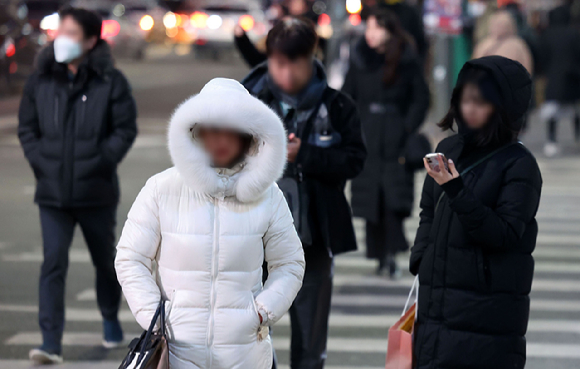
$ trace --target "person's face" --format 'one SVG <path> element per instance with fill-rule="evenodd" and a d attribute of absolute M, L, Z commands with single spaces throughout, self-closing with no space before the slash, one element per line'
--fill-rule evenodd
<path fill-rule="evenodd" d="M 242 153 L 242 137 L 237 133 L 231 130 L 212 128 L 200 128 L 198 135 L 204 148 L 209 155 L 212 163 L 216 167 L 223 168 L 227 168 L 234 164 L 234 161 L 240 157 Z"/>
<path fill-rule="evenodd" d="M 313 63 L 311 57 L 300 57 L 294 60 L 291 60 L 283 54 L 275 53 L 268 58 L 268 71 L 276 86 L 277 86 L 286 93 L 292 95 L 301 91 L 308 83 L 312 76 Z"/>
<path fill-rule="evenodd" d="M 308 8 L 308 6 L 305 0 L 290 0 L 288 4 L 288 10 L 291 15 L 297 15 L 295 16 L 301 15 L 307 12 Z"/>
<path fill-rule="evenodd" d="M 66 36 L 74 41 L 79 43 L 84 53 L 86 53 L 94 47 L 98 37 L 92 36 L 94 37 L 85 38 L 83 29 L 80 24 L 75 21 L 71 16 L 67 16 L 62 19 L 59 25 L 57 36 Z"/>
<path fill-rule="evenodd" d="M 486 125 L 494 111 L 494 106 L 483 98 L 479 88 L 473 84 L 466 84 L 463 89 L 460 104 L 461 115 L 466 126 L 472 129 L 480 129 Z"/>
<path fill-rule="evenodd" d="M 366 20 L 365 38 L 368 46 L 372 49 L 378 49 L 384 46 L 390 37 L 390 33 L 386 29 L 379 26 L 375 17 L 371 16 Z"/>

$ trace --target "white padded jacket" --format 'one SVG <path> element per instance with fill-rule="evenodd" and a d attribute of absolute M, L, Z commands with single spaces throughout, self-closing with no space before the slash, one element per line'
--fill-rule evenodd
<path fill-rule="evenodd" d="M 222 369 L 270 369 L 272 365 L 272 348 L 266 327 L 275 323 L 289 308 L 301 286 L 305 266 L 303 250 L 285 199 L 275 182 L 282 173 L 286 159 L 286 135 L 280 120 L 268 107 L 253 97 L 236 81 L 225 79 L 213 79 L 197 94 L 178 107 L 170 122 L 168 136 L 170 155 L 175 166 L 150 178 L 137 197 L 130 211 L 117 247 L 116 267 L 118 278 L 129 306 L 139 324 L 146 330 L 161 297 L 167 300 L 166 306 L 171 369 L 211 368 Z M 244 163 L 233 169 L 215 169 L 210 166 L 209 158 L 194 137 L 196 124 L 230 128 L 252 134 L 255 144 Z M 268 278 L 262 285 L 262 266 L 264 259 L 268 265 Z M 261 328 L 258 313 L 264 320 Z"/>

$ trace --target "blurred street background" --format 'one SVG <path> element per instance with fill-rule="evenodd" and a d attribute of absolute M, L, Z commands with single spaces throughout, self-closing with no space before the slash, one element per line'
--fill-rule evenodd
<path fill-rule="evenodd" d="M 118 212 L 119 234 L 130 206 L 148 177 L 171 166 L 166 146 L 166 123 L 174 108 L 215 76 L 242 79 L 249 70 L 228 42 L 233 39 L 232 28 L 222 35 L 204 34 L 204 28 L 191 29 L 180 25 L 186 11 L 191 22 L 198 21 L 209 27 L 213 16 L 221 11 L 219 6 L 196 9 L 187 2 L 124 1 L 114 3 L 105 17 L 120 69 L 129 78 L 138 107 L 139 134 L 133 148 L 119 168 L 122 197 Z M 54 28 L 52 15 L 63 3 L 56 1 L 7 1 L 17 11 L 0 16 L 0 49 L 4 54 L 0 59 L 0 233 L 0 369 L 29 368 L 28 351 L 42 343 L 37 321 L 38 282 L 42 253 L 38 208 L 33 203 L 35 180 L 16 137 L 17 113 L 23 78 L 29 73 L 37 46 L 44 43 Z M 545 155 L 546 127 L 538 106 L 531 114 L 522 141 L 536 154 L 545 183 L 538 218 L 540 230 L 535 254 L 536 266 L 531 297 L 531 314 L 527 339 L 528 369 L 564 369 L 580 368 L 580 191 L 580 148 L 573 140 L 572 116 L 563 118 L 559 128 L 559 155 Z M 404 273 L 398 281 L 375 275 L 375 263 L 364 258 L 364 225 L 356 218 L 360 251 L 337 257 L 336 262 L 327 365 L 327 369 L 384 368 L 388 329 L 399 317 L 413 279 L 407 271 L 408 252 L 398 257 Z M 117 368 L 127 349 L 105 350 L 102 346 L 101 318 L 95 302 L 94 271 L 84 241 L 78 229 L 71 250 L 67 286 L 64 346 L 65 368 Z M 477 10 L 476 1 L 459 1 L 461 17 L 437 20 L 452 28 L 430 34 L 431 48 L 428 75 L 432 89 L 431 113 L 423 128 L 434 143 L 443 137 L 435 125 L 445 111 L 454 75 L 470 53 L 469 38 L 460 30 L 474 20 L 465 18 L 466 5 Z M 360 5 L 348 1 L 317 1 L 319 17 L 319 32 L 326 32 L 329 41 L 325 55 L 331 82 L 340 86 L 346 50 L 360 23 Z M 242 1 L 242 13 L 250 18 L 236 17 L 257 41 L 267 31 L 265 12 L 254 13 L 252 1 Z M 274 328 L 273 341 L 282 368 L 289 368 L 289 320 L 286 315 Z M 531 19 L 541 22 L 548 10 L 563 2 L 525 0 Z M 124 302 L 120 318 L 128 338 L 139 335 L 141 331 Z M 412 216 L 406 220 L 407 237 L 412 241 L 418 224 L 417 204 Z M 227 20 L 225 16 L 213 19 L 217 30 Z M 425 172 L 417 172 L 417 192 L 422 184 Z M 0 13 L 9 9 L 2 0 Z M 123 35 L 131 26 L 135 35 Z M 433 22 L 434 13 L 424 18 Z M 213 40 L 218 47 L 206 47 Z M 110 2 L 89 1 L 100 4 Z"/>

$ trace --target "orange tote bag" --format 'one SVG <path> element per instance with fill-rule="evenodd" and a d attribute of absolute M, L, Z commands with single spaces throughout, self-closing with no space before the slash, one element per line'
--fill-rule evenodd
<path fill-rule="evenodd" d="M 389 329 L 388 338 L 388 344 L 385 369 L 412 369 L 413 361 L 413 331 L 416 315 L 418 288 L 418 275 L 414 281 L 406 303 L 401 318 Z M 415 292 L 415 303 L 408 308 L 413 292 Z"/>

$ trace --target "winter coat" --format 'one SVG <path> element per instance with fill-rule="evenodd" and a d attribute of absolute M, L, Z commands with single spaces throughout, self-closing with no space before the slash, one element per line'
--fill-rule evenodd
<path fill-rule="evenodd" d="M 548 28 L 541 37 L 540 41 L 543 69 L 547 79 L 545 94 L 546 101 L 554 101 L 562 103 L 573 103 L 580 100 L 580 31 L 570 24 L 570 15 L 568 7 L 563 6 L 552 10 L 549 14 L 550 23 Z"/>
<path fill-rule="evenodd" d="M 359 117 L 354 102 L 346 95 L 332 89 L 326 85 L 318 95 L 308 97 L 317 102 L 323 100 L 315 113 L 312 129 L 308 137 L 301 136 L 302 143 L 294 165 L 297 169 L 308 195 L 309 205 L 306 209 L 314 242 L 330 250 L 333 255 L 356 250 L 356 238 L 352 221 L 352 213 L 344 192 L 346 180 L 356 177 L 362 170 L 366 156 L 366 149 L 363 141 Z M 266 62 L 255 68 L 242 82 L 246 88 L 282 116 L 281 105 L 265 81 L 268 72 Z M 320 79 L 327 80 L 322 65 L 317 61 L 315 71 Z"/>
<path fill-rule="evenodd" d="M 506 57 L 519 62 L 532 74 L 534 69 L 532 54 L 527 44 L 517 33 L 517 26 L 515 20 L 509 11 L 500 11 L 492 16 L 490 20 L 490 35 L 476 45 L 472 58 L 479 58 L 491 55 L 497 55 Z"/>
<path fill-rule="evenodd" d="M 300 288 L 305 268 L 303 250 L 285 199 L 275 183 L 282 173 L 286 158 L 286 138 L 281 122 L 273 112 L 247 92 L 238 82 L 222 78 L 210 81 L 199 94 L 186 101 L 175 112 L 169 124 L 169 150 L 175 166 L 150 178 L 132 206 L 117 247 L 116 268 L 118 278 L 129 306 L 137 321 L 143 328 L 147 328 L 161 298 L 168 300 L 166 304 L 171 369 L 213 368 L 218 369 L 245 368 L 270 369 L 272 365 L 272 346 L 266 330 L 286 313 Z M 224 127 L 253 135 L 254 143 L 244 162 L 231 169 L 218 169 L 210 166 L 208 156 L 192 133 L 197 125 Z M 262 265 L 265 259 L 268 266 L 268 278 L 262 286 Z M 264 321 L 260 326 L 259 314 Z"/>
<path fill-rule="evenodd" d="M 26 157 L 32 167 L 37 182 L 35 200 L 39 205 L 59 207 L 113 206 L 119 202 L 119 186 L 116 168 L 130 148 L 137 134 L 136 117 L 136 105 L 128 82 L 119 70 L 115 69 L 108 44 L 102 40 L 89 54 L 80 66 L 77 74 L 71 83 L 66 65 L 55 61 L 52 43 L 39 53 L 36 70 L 27 81 L 20 105 L 18 135 Z"/>
<path fill-rule="evenodd" d="M 539 203 L 542 183 L 540 171 L 533 155 L 521 144 L 514 143 L 506 146 L 459 178 L 440 186 L 428 175 L 422 190 L 420 222 L 410 260 L 410 272 L 419 275 L 418 319 L 414 331 L 414 351 L 417 369 L 441 369 L 445 368 L 468 369 L 523 369 L 526 361 L 526 345 L 525 336 L 529 317 L 530 293 L 534 268 L 532 253 L 535 247 L 538 228 L 535 218 Z M 501 87 L 502 95 L 511 122 L 524 115 L 531 96 L 531 79 L 522 65 L 501 57 L 491 57 L 468 62 L 466 68 L 482 68 L 491 73 Z M 477 147 L 473 144 L 465 145 L 466 136 L 459 134 L 443 140 L 436 149 L 455 162 L 460 173 L 471 165 L 493 153 L 498 147 Z"/>
<path fill-rule="evenodd" d="M 429 91 L 416 55 L 410 47 L 406 48 L 401 58 L 396 80 L 388 86 L 383 83 L 383 75 L 384 57 L 370 49 L 363 38 L 356 45 L 342 91 L 348 94 L 356 101 L 361 119 L 368 155 L 363 172 L 352 181 L 352 204 L 354 215 L 364 218 L 375 223 L 379 221 L 380 207 L 385 206 L 392 211 L 408 216 L 412 208 L 414 193 L 414 177 L 412 169 L 408 168 L 402 159 L 406 139 L 411 133 L 416 132 L 423 122 L 429 106 Z M 385 201 L 381 202 L 381 192 Z"/>

